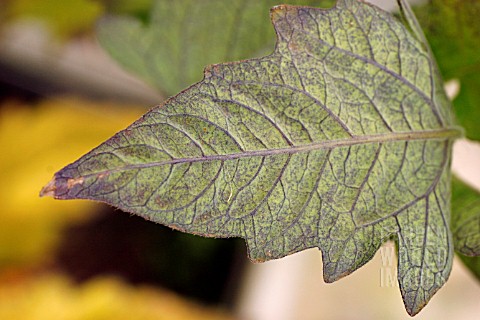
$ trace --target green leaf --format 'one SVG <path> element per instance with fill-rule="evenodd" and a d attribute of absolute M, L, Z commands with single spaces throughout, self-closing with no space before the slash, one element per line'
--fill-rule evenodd
<path fill-rule="evenodd" d="M 452 198 L 452 232 L 456 251 L 464 255 L 471 256 L 480 256 L 480 193 L 458 179 L 453 179 Z"/>
<path fill-rule="evenodd" d="M 459 257 L 464 264 L 473 274 L 479 281 L 480 279 L 480 256 L 468 256 L 460 254 Z"/>
<path fill-rule="evenodd" d="M 201 1 L 189 0 L 155 0 L 149 23 L 145 25 L 138 19 L 126 16 L 114 16 L 103 20 L 99 25 L 97 34 L 101 45 L 109 52 L 112 57 L 128 70 L 135 73 L 159 91 L 171 95 L 200 80 L 201 72 L 206 65 L 219 62 L 243 59 L 264 54 L 272 50 L 274 37 L 272 28 L 267 18 L 268 9 L 279 2 L 275 0 L 229 0 L 205 0 Z M 329 6 L 333 4 L 334 0 L 291 0 L 286 2 L 292 4 L 322 5 Z"/>
<path fill-rule="evenodd" d="M 455 113 L 458 121 L 465 129 L 467 137 L 473 140 L 480 141 L 480 128 L 478 120 L 480 117 L 480 64 L 479 64 L 476 71 L 473 71 L 474 73 L 462 76 L 460 79 L 460 92 L 453 102 L 455 107 Z"/>
<path fill-rule="evenodd" d="M 460 93 L 454 101 L 455 111 L 458 121 L 466 130 L 466 136 L 471 139 L 480 140 L 480 127 L 477 122 L 480 117 L 480 72 L 480 18 L 480 0 L 432 0 L 426 4 L 417 8 L 416 12 L 434 52 L 443 75 L 448 79 L 458 78 L 460 82 Z"/>
<path fill-rule="evenodd" d="M 463 262 L 480 281 L 480 193 L 458 179 L 453 179 L 452 192 L 452 230 L 455 248 Z"/>
<path fill-rule="evenodd" d="M 152 5 L 153 0 L 137 0 L 133 1 L 129 0 L 116 0 L 112 1 L 110 0 L 105 3 L 109 12 L 121 14 L 129 14 L 135 16 L 142 16 L 148 13 Z"/>
<path fill-rule="evenodd" d="M 102 201 L 150 220 L 187 232 L 213 237 L 241 237 L 246 239 L 250 259 L 257 261 L 279 258 L 308 248 L 317 247 L 322 251 L 325 281 L 331 282 L 349 274 L 369 261 L 383 242 L 391 238 L 397 239 L 399 255 L 398 280 L 408 314 L 416 314 L 447 279 L 451 269 L 453 250 L 450 222 L 450 158 L 452 141 L 462 133 L 452 123 L 449 104 L 428 48 L 407 4 L 400 0 L 407 28 L 390 14 L 368 4 L 354 0 L 339 0 L 334 8 L 327 10 L 282 5 L 272 8 L 271 15 L 277 35 L 277 44 L 273 54 L 261 58 L 211 66 L 205 69 L 204 79 L 146 114 L 136 122 L 78 160 L 62 169 L 42 191 L 42 195 L 52 195 L 58 199 L 82 198 Z"/>

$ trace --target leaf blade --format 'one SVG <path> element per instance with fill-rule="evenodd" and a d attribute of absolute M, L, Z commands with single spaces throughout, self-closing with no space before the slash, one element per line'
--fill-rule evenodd
<path fill-rule="evenodd" d="M 399 282 L 408 312 L 413 315 L 419 311 L 448 278 L 452 259 L 451 234 L 449 228 L 451 141 L 462 133 L 452 123 L 450 108 L 427 48 L 390 15 L 372 6 L 352 0 L 339 0 L 335 8 L 324 10 L 303 7 L 277 6 L 270 12 L 278 36 L 275 53 L 262 58 L 211 66 L 206 69 L 204 79 L 151 111 L 135 123 L 77 161 L 56 174 L 54 184 L 48 188 L 58 198 L 86 198 L 104 201 L 151 220 L 188 232 L 217 237 L 235 236 L 245 238 L 251 260 L 258 261 L 278 258 L 311 247 L 322 249 L 325 281 L 332 282 L 352 272 L 370 260 L 381 244 L 390 237 L 399 237 Z"/>

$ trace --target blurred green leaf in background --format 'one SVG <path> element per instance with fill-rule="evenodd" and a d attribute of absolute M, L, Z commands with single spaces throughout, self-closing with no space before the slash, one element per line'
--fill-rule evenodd
<path fill-rule="evenodd" d="M 476 277 L 480 281 L 480 194 L 479 192 L 458 179 L 454 179 L 452 189 L 452 231 L 455 245 L 455 249 L 459 254 L 460 258 Z"/>
<path fill-rule="evenodd" d="M 272 52 L 275 39 L 274 32 L 268 13 L 270 8 L 279 2 L 274 0 L 261 1 L 253 0 L 234 0 L 230 1 L 218 0 L 201 1 L 187 0 L 170 1 L 166 0 L 158 0 L 153 2 L 151 14 L 147 24 L 136 18 L 125 16 L 111 16 L 106 18 L 99 24 L 98 37 L 101 44 L 119 64 L 140 77 L 159 91 L 167 95 L 171 95 L 202 79 L 204 67 L 211 64 L 257 57 Z M 282 3 L 323 7 L 330 7 L 336 1 L 330 0 L 289 0 Z"/>
<path fill-rule="evenodd" d="M 445 80 L 458 79 L 460 83 L 460 93 L 453 102 L 457 119 L 466 130 L 466 136 L 471 139 L 480 140 L 480 61 L 480 1 L 476 0 L 430 0 L 427 4 L 417 7 L 416 13 L 437 60 L 438 64 Z"/>

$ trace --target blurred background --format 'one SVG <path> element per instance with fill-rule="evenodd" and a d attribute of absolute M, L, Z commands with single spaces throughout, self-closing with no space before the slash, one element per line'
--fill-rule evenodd
<path fill-rule="evenodd" d="M 260 56 L 273 50 L 274 34 L 268 18 L 268 9 L 278 1 L 170 0 L 1 0 L 0 9 L 0 319 L 93 319 L 402 319 L 407 318 L 396 282 L 394 247 L 390 242 L 384 245 L 372 261 L 353 274 L 333 284 L 325 284 L 322 279 L 321 257 L 318 250 L 311 249 L 280 260 L 254 265 L 248 261 L 244 241 L 239 239 L 208 239 L 181 233 L 97 203 L 86 201 L 59 201 L 38 197 L 38 193 L 58 169 L 73 161 L 138 118 L 149 109 L 202 78 L 203 67 L 209 64 Z M 480 312 L 480 286 L 472 273 L 457 259 L 450 279 L 416 319 L 442 318 L 477 319 Z M 454 170 L 459 177 L 480 189 L 480 148 L 476 144 L 463 139 L 455 145 Z M 452 97 L 472 103 L 471 95 L 466 97 L 461 85 L 476 83 L 479 74 L 466 72 L 465 80 L 454 76 L 460 66 L 444 65 L 439 58 L 440 67 L 449 80 L 448 89 Z M 438 5 L 452 1 L 417 2 L 422 24 L 428 26 L 446 15 L 454 20 L 460 17 Z M 443 34 L 432 36 L 434 50 L 444 55 L 452 53 L 441 45 L 459 34 Z M 284 3 L 331 6 L 333 0 L 298 1 Z M 387 10 L 395 9 L 395 0 L 373 1 Z M 473 117 L 460 115 L 468 120 Z"/>

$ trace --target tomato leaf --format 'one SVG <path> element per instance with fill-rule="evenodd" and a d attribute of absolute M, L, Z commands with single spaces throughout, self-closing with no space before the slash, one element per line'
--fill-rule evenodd
<path fill-rule="evenodd" d="M 444 93 L 441 79 L 422 33 L 406 2 L 399 0 L 405 25 L 388 13 L 368 4 L 354 0 L 339 0 L 334 8 L 328 10 L 282 5 L 270 10 L 277 37 L 277 44 L 273 54 L 261 58 L 206 67 L 204 79 L 149 112 L 136 122 L 78 160 L 58 172 L 41 193 L 60 199 L 82 198 L 102 201 L 150 220 L 187 232 L 213 237 L 242 237 L 246 239 L 250 258 L 255 261 L 275 259 L 312 247 L 321 248 L 324 264 L 324 280 L 331 282 L 351 273 L 369 261 L 383 242 L 393 237 L 398 243 L 398 278 L 407 313 L 416 315 L 447 279 L 451 270 L 453 247 L 450 229 L 450 158 L 452 141 L 462 133 L 452 122 L 451 107 Z"/>

